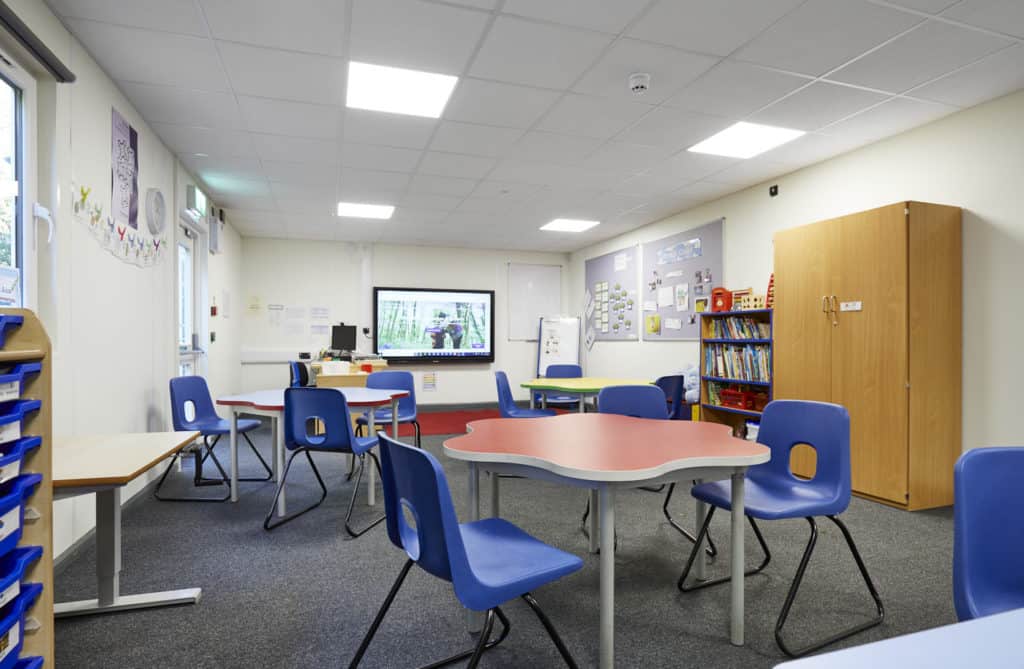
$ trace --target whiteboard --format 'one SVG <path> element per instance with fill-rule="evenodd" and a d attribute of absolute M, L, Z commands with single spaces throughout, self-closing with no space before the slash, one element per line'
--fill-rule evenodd
<path fill-rule="evenodd" d="M 508 296 L 509 340 L 536 341 L 538 336 L 538 323 L 540 318 L 561 313 L 561 265 L 508 263 Z"/>
<path fill-rule="evenodd" d="M 542 376 L 549 365 L 554 364 L 580 364 L 580 338 L 581 326 L 579 317 L 542 317 L 539 321 L 537 376 Z"/>

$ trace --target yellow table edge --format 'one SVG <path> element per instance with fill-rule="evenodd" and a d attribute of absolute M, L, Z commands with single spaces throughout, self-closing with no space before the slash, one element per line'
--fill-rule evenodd
<path fill-rule="evenodd" d="M 574 378 L 537 378 L 531 381 L 521 383 L 521 387 L 533 390 L 542 390 L 568 392 L 596 393 L 606 387 L 625 385 L 648 385 L 655 383 L 649 379 L 629 379 L 602 377 L 578 377 Z"/>

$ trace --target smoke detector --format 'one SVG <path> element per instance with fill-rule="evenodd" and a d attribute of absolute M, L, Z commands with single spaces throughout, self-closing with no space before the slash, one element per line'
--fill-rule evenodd
<path fill-rule="evenodd" d="M 646 73 L 632 73 L 628 79 L 628 86 L 630 91 L 635 95 L 642 95 L 646 93 L 650 85 L 650 74 Z"/>

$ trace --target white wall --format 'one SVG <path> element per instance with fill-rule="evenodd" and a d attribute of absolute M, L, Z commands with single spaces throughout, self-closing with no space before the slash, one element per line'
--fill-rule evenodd
<path fill-rule="evenodd" d="M 14 0 L 8 4 L 77 76 L 76 83 L 63 85 L 41 82 L 40 104 L 56 105 L 48 113 L 55 127 L 40 129 L 40 200 L 54 211 L 57 220 L 56 247 L 40 247 L 43 265 L 56 264 L 55 308 L 47 311 L 46 325 L 53 341 L 53 430 L 55 435 L 137 432 L 166 429 L 170 426 L 167 384 L 176 367 L 174 296 L 174 265 L 169 254 L 157 265 L 143 269 L 120 261 L 101 248 L 83 226 L 72 219 L 70 190 L 72 182 L 90 186 L 101 193 L 110 187 L 110 147 L 111 107 L 115 107 L 139 133 L 139 190 L 143 195 L 150 186 L 161 189 L 168 204 L 168 228 L 176 221 L 176 174 L 188 175 L 108 77 L 44 5 L 37 0 Z M 94 526 L 94 503 L 91 495 L 54 504 L 54 551 L 58 556 Z M 236 383 L 236 376 L 229 361 L 217 361 L 216 368 L 226 384 Z M 59 190 L 59 202 L 49 197 L 48 180 L 52 178 Z M 139 490 L 147 481 L 141 479 L 127 489 L 124 500 Z M 237 264 L 238 236 L 232 232 L 225 235 L 234 250 Z M 40 278 L 40 292 L 47 295 L 50 283 L 45 273 Z M 217 268 L 221 277 L 237 276 L 237 270 Z"/>
<path fill-rule="evenodd" d="M 514 386 L 532 376 L 536 353 L 536 342 L 508 341 L 507 304 L 507 263 L 514 262 L 563 265 L 562 300 L 567 307 L 568 257 L 560 253 L 532 253 L 392 245 L 354 245 L 349 243 L 242 238 L 244 300 L 247 304 L 252 296 L 258 297 L 262 308 L 256 312 L 246 311 L 242 344 L 244 350 L 275 350 L 294 357 L 296 351 L 316 351 L 329 345 L 329 337 L 311 337 L 307 334 L 290 335 L 280 326 L 270 326 L 266 305 L 280 304 L 304 307 L 328 306 L 332 323 L 341 321 L 361 327 L 372 325 L 371 298 L 373 286 L 482 289 L 495 291 L 495 319 L 496 359 L 494 364 L 411 365 L 401 367 L 415 373 L 421 390 L 421 373 L 425 370 L 437 372 L 437 391 L 418 395 L 421 404 L 452 404 L 496 401 L 493 372 L 496 368 L 507 371 Z M 243 364 L 242 387 L 248 390 L 279 385 L 289 377 L 285 364 Z M 370 351 L 373 343 L 359 334 L 361 350 Z"/>
<path fill-rule="evenodd" d="M 779 197 L 769 198 L 766 184 L 750 188 L 572 254 L 570 292 L 576 310 L 582 309 L 584 260 L 633 243 L 649 241 L 725 216 L 724 284 L 731 288 L 754 287 L 756 293 L 764 291 L 772 268 L 772 235 L 779 230 L 904 200 L 916 200 L 960 206 L 964 211 L 963 279 L 964 283 L 963 448 L 985 445 L 1021 443 L 1016 394 L 1008 382 L 1024 376 L 1024 357 L 1019 350 L 1024 321 L 1020 292 L 1024 282 L 1024 95 L 1021 91 L 772 181 L 780 185 Z M 587 360 L 588 374 L 657 374 L 686 362 L 698 362 L 697 343 L 687 342 L 596 343 Z"/>

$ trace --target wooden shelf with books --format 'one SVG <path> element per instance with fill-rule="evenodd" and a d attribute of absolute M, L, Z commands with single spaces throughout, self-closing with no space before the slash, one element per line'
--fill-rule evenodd
<path fill-rule="evenodd" d="M 772 398 L 773 318 L 771 309 L 720 312 L 705 312 L 701 314 L 701 377 L 700 386 L 701 420 L 729 425 L 738 436 L 745 434 L 747 422 L 758 422 L 763 408 Z"/>

